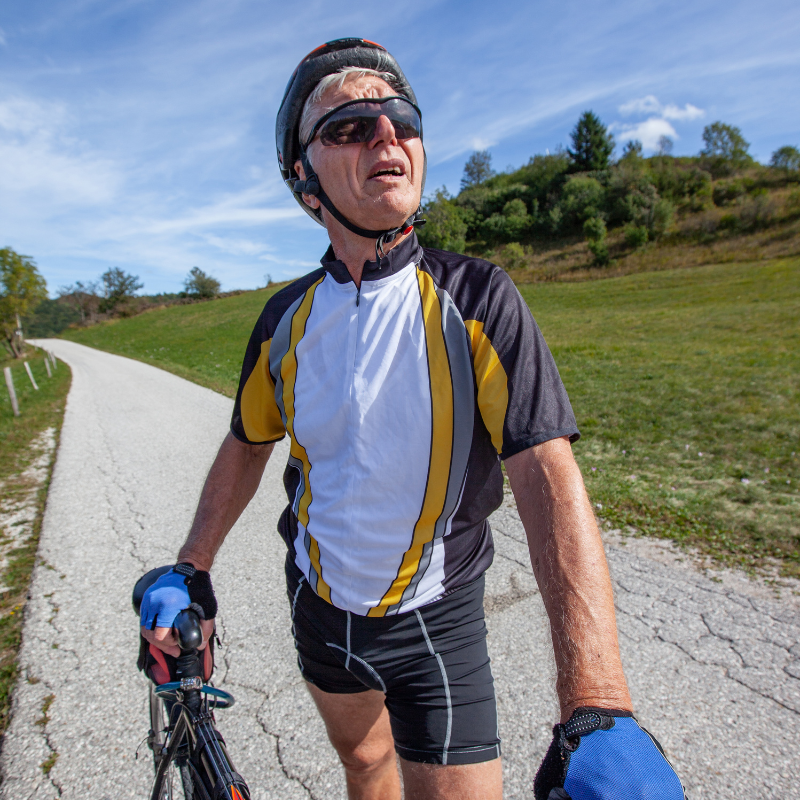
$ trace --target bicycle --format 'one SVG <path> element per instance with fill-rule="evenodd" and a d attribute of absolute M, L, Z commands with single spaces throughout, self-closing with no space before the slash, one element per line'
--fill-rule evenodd
<path fill-rule="evenodd" d="M 250 800 L 250 793 L 246 783 L 236 770 L 228 754 L 223 738 L 215 726 L 214 710 L 231 708 L 235 701 L 230 693 L 203 682 L 203 671 L 198 647 L 203 643 L 199 616 L 190 608 L 177 615 L 173 625 L 181 653 L 177 660 L 177 680 L 156 686 L 150 679 L 149 696 L 150 729 L 146 741 L 153 754 L 155 775 L 149 800 L 176 800 L 175 788 L 182 790 L 184 800 Z M 171 566 L 148 571 L 135 585 L 132 601 L 138 616 L 145 591 Z"/>

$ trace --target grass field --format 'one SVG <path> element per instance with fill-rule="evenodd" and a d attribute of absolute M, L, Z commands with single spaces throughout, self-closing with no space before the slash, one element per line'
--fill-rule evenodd
<path fill-rule="evenodd" d="M 800 576 L 799 468 L 800 412 L 797 387 L 800 382 L 800 258 L 645 273 L 593 282 L 528 284 L 520 287 L 554 353 L 584 436 L 575 449 L 593 501 L 602 507 L 599 513 L 610 522 L 695 545 L 726 562 L 752 569 L 776 557 L 787 574 Z M 126 320 L 66 333 L 70 339 L 152 363 L 232 396 L 235 392 L 241 357 L 253 324 L 270 291 L 264 290 L 213 302 L 154 311 Z"/>
<path fill-rule="evenodd" d="M 0 390 L 0 485 L 2 492 L 0 511 L 5 524 L 0 527 L 0 551 L 2 558 L 0 569 L 0 583 L 5 591 L 0 594 L 0 735 L 7 725 L 12 690 L 17 676 L 16 657 L 20 644 L 24 605 L 38 545 L 40 527 L 47 491 L 47 481 L 38 486 L 24 471 L 39 454 L 31 445 L 49 427 L 59 432 L 71 378 L 70 369 L 60 362 L 52 377 L 48 379 L 41 350 L 37 355 L 29 349 L 26 357 L 40 390 L 34 390 L 21 362 L 11 359 L 1 360 L 0 367 L 11 367 L 21 412 L 20 417 L 14 417 L 4 382 Z M 11 521 L 10 526 L 23 525 L 27 534 L 15 536 L 11 529 L 5 527 L 6 516 L 21 505 L 27 510 Z"/>

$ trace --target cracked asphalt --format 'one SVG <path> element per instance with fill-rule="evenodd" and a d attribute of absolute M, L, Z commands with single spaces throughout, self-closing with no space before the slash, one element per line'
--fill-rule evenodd
<path fill-rule="evenodd" d="M 12 722 L 3 745 L 1 798 L 122 800 L 146 798 L 151 774 L 149 751 L 134 752 L 147 732 L 145 679 L 136 671 L 137 623 L 128 601 L 132 585 L 144 570 L 172 561 L 187 531 L 205 474 L 227 429 L 232 401 L 150 366 L 67 342 L 51 340 L 46 345 L 73 368 L 73 381 L 48 499 L 26 618 Z M 607 546 L 614 583 L 623 656 L 639 719 L 662 742 L 692 798 L 800 798 L 800 624 L 796 604 L 766 599 L 724 587 L 693 570 L 664 565 L 621 546 Z M 236 707 L 218 713 L 219 726 L 256 799 L 345 798 L 343 778 L 295 665 L 283 576 L 284 547 L 274 528 L 285 501 L 281 480 L 288 445 L 277 445 L 258 494 L 221 549 L 213 574 L 220 603 L 217 683 L 236 694 Z M 487 621 L 498 696 L 507 798 L 530 798 L 533 775 L 549 741 L 556 708 L 547 622 L 530 568 L 521 525 L 510 501 L 492 517 L 498 554 L 487 578 Z M 48 775 L 40 767 L 58 755 Z"/>

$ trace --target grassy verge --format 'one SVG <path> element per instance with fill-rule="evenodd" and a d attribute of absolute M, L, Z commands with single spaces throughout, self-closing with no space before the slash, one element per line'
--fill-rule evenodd
<path fill-rule="evenodd" d="M 592 283 L 527 285 L 520 288 L 550 343 L 576 411 L 584 440 L 575 448 L 592 500 L 602 506 L 601 514 L 611 522 L 689 543 L 729 563 L 750 568 L 778 558 L 786 573 L 800 577 L 800 500 L 797 487 L 800 476 L 800 328 L 796 319 L 800 292 L 800 258 L 750 264 L 734 264 L 646 274 Z"/>
<path fill-rule="evenodd" d="M 727 562 L 753 569 L 774 557 L 788 574 L 800 575 L 799 468 L 800 434 L 800 335 L 796 314 L 800 297 L 800 259 L 796 257 L 751 263 L 731 263 L 646 273 L 580 283 L 544 282 L 519 286 L 556 356 L 584 437 L 575 449 L 591 496 L 607 520 L 691 544 Z M 245 343 L 269 292 L 260 291 L 205 304 L 155 311 L 130 319 L 67 333 L 71 339 L 152 363 L 233 396 Z"/>
<path fill-rule="evenodd" d="M 245 348 L 256 321 L 267 300 L 279 287 L 254 291 L 205 303 L 156 309 L 131 318 L 114 320 L 86 328 L 65 330 L 62 337 L 149 363 L 229 396 L 235 395 Z"/>
<path fill-rule="evenodd" d="M 5 564 L 0 572 L 0 583 L 5 591 L 0 594 L 0 736 L 8 724 L 12 693 L 17 677 L 16 659 L 21 641 L 23 611 L 37 550 L 42 516 L 48 488 L 50 469 L 46 471 L 47 479 L 37 484 L 25 471 L 40 453 L 32 446 L 46 429 L 60 430 L 66 397 L 71 381 L 71 372 L 65 364 L 59 363 L 52 377 L 48 379 L 41 351 L 34 355 L 29 348 L 28 361 L 39 387 L 39 392 L 34 390 L 21 362 L 7 359 L 0 362 L 0 367 L 11 366 L 22 416 L 14 418 L 4 383 L 0 403 L 0 485 L 2 489 L 1 512 L 5 513 L 22 503 L 32 506 L 31 513 L 25 513 L 26 519 L 34 518 L 32 524 L 17 520 L 10 525 L 28 524 L 28 528 L 21 536 L 14 536 L 8 528 L 0 527 L 0 548 Z"/>

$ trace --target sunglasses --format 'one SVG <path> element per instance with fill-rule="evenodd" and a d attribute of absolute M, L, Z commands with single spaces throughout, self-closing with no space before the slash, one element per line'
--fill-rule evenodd
<path fill-rule="evenodd" d="M 374 138 L 379 119 L 385 116 L 394 127 L 395 139 L 402 140 L 422 137 L 421 112 L 417 106 L 405 98 L 394 96 L 385 98 L 353 100 L 335 108 L 323 115 L 315 124 L 304 148 L 308 147 L 318 134 L 323 146 L 336 146 L 346 144 L 369 142 Z"/>

